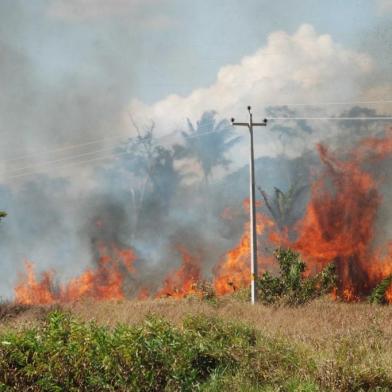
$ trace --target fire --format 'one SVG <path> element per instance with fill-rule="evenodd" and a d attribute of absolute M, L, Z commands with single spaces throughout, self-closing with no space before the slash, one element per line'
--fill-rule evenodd
<path fill-rule="evenodd" d="M 331 293 L 333 298 L 339 298 L 348 301 L 358 301 L 368 294 L 383 279 L 392 274 L 392 241 L 384 246 L 375 247 L 375 234 L 377 214 L 383 201 L 380 189 L 382 179 L 375 166 L 392 155 L 392 130 L 381 137 L 366 138 L 350 151 L 344 153 L 331 151 L 324 145 L 318 145 L 318 151 L 323 168 L 311 185 L 311 195 L 304 215 L 298 223 L 289 227 L 281 227 L 265 214 L 257 211 L 258 257 L 260 271 L 271 268 L 272 254 L 271 249 L 283 245 L 298 251 L 309 266 L 307 275 L 318 272 L 328 263 L 335 263 L 339 281 L 337 289 Z M 26 273 L 15 288 L 16 301 L 25 304 L 47 304 L 72 301 L 87 297 L 99 300 L 125 298 L 124 286 L 126 277 L 138 278 L 134 264 L 136 257 L 132 250 L 100 243 L 97 248 L 99 255 L 95 268 L 90 268 L 79 276 L 62 285 L 56 284 L 54 271 L 44 272 L 38 279 L 32 263 L 26 263 Z M 140 299 L 168 297 L 182 298 L 190 294 L 202 295 L 199 283 L 203 278 L 201 269 L 202 263 L 201 257 L 190 253 L 183 245 L 176 247 L 182 258 L 181 265 L 166 276 L 158 290 L 143 288 L 143 282 L 137 282 L 135 296 Z M 244 230 L 238 244 L 224 255 L 213 270 L 213 284 L 216 294 L 225 295 L 250 284 L 250 233 L 249 222 L 244 225 Z M 240 219 L 240 212 L 225 208 L 221 217 L 226 220 Z M 392 304 L 392 284 L 385 294 L 386 300 Z M 249 200 L 244 200 L 243 209 L 249 214 Z M 102 227 L 102 221 L 96 221 L 97 228 Z M 257 205 L 260 211 L 261 204 L 258 200 Z M 270 250 L 266 253 L 266 243 Z"/>
<path fill-rule="evenodd" d="M 338 288 L 331 296 L 348 301 L 357 301 L 369 293 L 372 288 L 384 278 L 392 274 L 392 241 L 386 256 L 380 256 L 384 253 L 382 249 L 373 249 L 377 212 L 382 202 L 382 198 L 379 188 L 381 179 L 368 168 L 392 154 L 392 131 L 387 131 L 383 138 L 365 138 L 342 159 L 333 153 L 324 145 L 318 145 L 319 155 L 324 168 L 312 184 L 310 200 L 303 218 L 294 228 L 296 239 L 289 241 L 287 228 L 280 232 L 271 220 L 259 213 L 257 219 L 259 236 L 267 230 L 269 234 L 264 240 L 270 244 L 287 246 L 299 251 L 308 264 L 307 275 L 318 272 L 328 263 L 335 262 L 339 279 Z M 250 275 L 249 256 L 250 252 L 249 229 L 247 224 L 238 245 L 227 253 L 224 259 L 215 270 L 215 288 L 218 294 L 225 294 L 250 284 Z M 392 286 L 385 295 L 388 301 L 392 301 Z M 249 208 L 249 203 L 245 203 L 245 207 Z"/>
<path fill-rule="evenodd" d="M 250 283 L 250 267 L 249 263 L 250 251 L 250 237 L 249 228 L 246 227 L 238 245 L 227 253 L 225 259 L 218 267 L 215 272 L 216 276 L 214 283 L 215 290 L 220 295 L 226 294 L 234 291 L 238 288 L 244 287 Z"/>
<path fill-rule="evenodd" d="M 66 285 L 57 285 L 55 281 L 55 276 L 54 272 L 44 272 L 39 280 L 36 276 L 33 263 L 26 263 L 26 274 L 19 282 L 15 288 L 15 294 L 16 302 L 24 304 L 50 304 L 58 302 L 68 302 L 77 300 L 83 298 L 93 298 L 99 300 L 120 299 L 124 298 L 123 283 L 124 269 L 130 273 L 136 273 L 133 264 L 136 258 L 132 250 L 128 249 L 123 250 L 113 246 L 109 248 L 101 244 L 98 246 L 100 254 L 96 268 L 87 270 L 78 277 L 71 279 Z"/>
<path fill-rule="evenodd" d="M 341 296 L 344 301 L 349 302 L 355 302 L 360 300 L 360 298 L 359 296 L 355 294 L 355 290 L 354 287 L 350 286 L 351 287 L 345 287 L 342 292 L 342 294 Z"/>
<path fill-rule="evenodd" d="M 301 253 L 310 266 L 312 270 L 317 271 L 330 262 L 335 262 L 339 279 L 339 296 L 348 301 L 358 300 L 362 296 L 368 294 L 378 281 L 389 274 L 392 269 L 390 253 L 386 260 L 379 257 L 380 251 L 373 249 L 374 232 L 377 212 L 383 200 L 379 191 L 380 180 L 366 168 L 373 163 L 380 161 L 392 152 L 392 135 L 389 131 L 384 138 L 369 138 L 362 141 L 357 148 L 353 149 L 345 160 L 339 159 L 324 146 L 319 146 L 319 154 L 324 166 L 324 170 L 312 186 L 311 198 L 304 217 L 297 227 L 298 240 L 291 246 Z"/>
<path fill-rule="evenodd" d="M 392 285 L 390 285 L 385 294 L 385 298 L 388 303 L 392 303 Z"/>
<path fill-rule="evenodd" d="M 168 275 L 164 281 L 163 288 L 157 292 L 156 297 L 167 297 L 182 298 L 190 294 L 194 294 L 198 295 L 197 285 L 201 278 L 200 263 L 200 259 L 193 257 L 183 246 L 178 246 L 177 248 L 182 257 L 182 263 L 178 269 Z"/>
<path fill-rule="evenodd" d="M 215 269 L 214 287 L 217 294 L 222 295 L 229 293 L 246 286 L 250 284 L 250 264 L 249 260 L 250 256 L 250 232 L 249 221 L 244 227 L 244 231 L 238 244 L 226 254 L 224 258 Z M 256 213 L 256 228 L 258 236 L 260 236 L 268 229 L 274 228 L 275 225 L 273 221 L 261 213 Z M 249 211 L 249 200 L 244 200 L 244 211 Z M 259 208 L 262 204 L 258 201 L 257 205 Z M 262 267 L 262 262 L 260 262 L 260 267 Z"/>
<path fill-rule="evenodd" d="M 53 273 L 48 272 L 44 272 L 42 275 L 41 280 L 38 281 L 35 275 L 34 269 L 34 265 L 30 262 L 26 261 L 25 265 L 26 271 L 26 276 L 24 280 L 18 284 L 15 288 L 16 301 L 23 304 L 52 304 L 55 300 L 55 296 L 53 292 Z"/>
<path fill-rule="evenodd" d="M 147 300 L 150 296 L 150 291 L 146 288 L 141 288 L 137 296 L 138 300 Z"/>

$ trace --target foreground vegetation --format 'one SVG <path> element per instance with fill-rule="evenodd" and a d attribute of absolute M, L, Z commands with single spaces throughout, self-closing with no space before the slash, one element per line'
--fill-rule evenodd
<path fill-rule="evenodd" d="M 0 312 L 1 325 L 0 340 L 0 390 L 80 390 L 179 391 L 194 390 L 211 391 L 220 390 L 243 391 L 392 391 L 392 349 L 389 344 L 392 333 L 392 312 L 390 308 L 365 304 L 351 304 L 333 303 L 327 299 L 317 300 L 299 308 L 267 307 L 262 305 L 252 306 L 230 299 L 223 299 L 214 304 L 191 299 L 182 301 L 166 300 L 131 302 L 76 303 L 62 308 L 3 306 Z"/>
<path fill-rule="evenodd" d="M 392 307 L 377 305 L 386 302 L 385 292 L 391 283 L 391 277 L 386 278 L 376 287 L 367 303 L 347 304 L 331 301 L 327 295 L 336 285 L 335 269 L 332 264 L 315 276 L 304 276 L 306 266 L 297 253 L 287 249 L 278 249 L 275 253 L 280 272 L 273 276 L 266 272 L 260 278 L 257 285 L 260 304 L 253 306 L 248 304 L 249 290 L 240 290 L 228 297 L 218 298 L 207 283 L 202 291 L 203 295 L 174 301 L 169 299 L 141 301 L 85 302 L 52 306 L 0 305 L 0 390 L 57 391 L 250 391 L 392 391 L 392 349 L 389 344 L 392 333 Z"/>

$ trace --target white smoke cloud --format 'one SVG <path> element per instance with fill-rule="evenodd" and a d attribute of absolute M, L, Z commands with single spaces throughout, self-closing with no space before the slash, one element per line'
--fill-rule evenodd
<path fill-rule="evenodd" d="M 295 102 L 351 101 L 360 98 L 366 78 L 373 69 L 372 59 L 368 55 L 347 49 L 334 42 L 330 35 L 319 35 L 311 25 L 304 24 L 292 35 L 282 31 L 272 33 L 268 38 L 266 46 L 258 50 L 252 55 L 243 58 L 239 64 L 223 66 L 219 71 L 216 80 L 210 87 L 197 89 L 187 96 L 171 95 L 149 106 L 138 100 L 133 100 L 130 105 L 130 111 L 141 120 L 154 119 L 163 133 L 183 126 L 184 120 L 188 117 L 196 121 L 205 110 L 216 110 L 220 116 L 228 118 L 242 114 L 246 105 L 251 104 L 256 111 L 268 105 Z M 256 113 L 262 115 L 262 109 Z"/>
<path fill-rule="evenodd" d="M 392 0 L 378 0 L 377 2 L 378 8 L 381 12 L 392 12 Z"/>

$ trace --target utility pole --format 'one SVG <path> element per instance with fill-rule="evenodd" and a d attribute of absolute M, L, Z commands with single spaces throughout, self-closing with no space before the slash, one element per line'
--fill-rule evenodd
<path fill-rule="evenodd" d="M 231 120 L 233 126 L 244 126 L 249 129 L 250 137 L 250 159 L 249 163 L 250 171 L 250 233 L 251 255 L 251 302 L 253 305 L 257 301 L 256 284 L 256 279 L 258 275 L 257 254 L 257 241 L 256 218 L 255 189 L 254 160 L 253 126 L 267 126 L 267 119 L 264 119 L 262 123 L 254 123 L 251 108 L 249 105 L 247 109 L 249 113 L 249 123 L 235 122 L 234 117 Z"/>

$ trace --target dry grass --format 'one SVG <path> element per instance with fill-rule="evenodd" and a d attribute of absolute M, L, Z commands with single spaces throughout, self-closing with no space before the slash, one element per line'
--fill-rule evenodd
<path fill-rule="evenodd" d="M 365 303 L 353 303 L 349 304 L 336 302 L 326 299 L 314 301 L 306 305 L 294 308 L 280 307 L 269 307 L 261 305 L 254 306 L 227 298 L 221 300 L 215 305 L 193 299 L 179 300 L 162 299 L 158 300 L 134 301 L 130 300 L 101 302 L 85 301 L 57 306 L 24 306 L 7 304 L 0 307 L 0 327 L 18 327 L 39 323 L 47 314 L 55 308 L 60 308 L 71 312 L 81 319 L 87 321 L 95 320 L 100 324 L 114 327 L 117 323 L 128 324 L 140 323 L 149 314 L 154 314 L 165 317 L 170 321 L 178 323 L 187 315 L 204 314 L 211 316 L 216 316 L 233 321 L 245 323 L 259 330 L 264 334 L 284 337 L 315 348 L 322 348 L 336 340 L 341 340 L 344 336 L 357 337 L 361 340 L 369 340 L 376 335 L 379 339 L 383 338 L 390 342 L 392 335 L 392 306 L 378 306 Z M 384 347 L 392 352 L 392 348 Z"/>
<path fill-rule="evenodd" d="M 95 321 L 99 324 L 114 328 L 118 324 L 139 324 L 147 315 L 152 314 L 164 317 L 169 321 L 178 324 L 188 315 L 204 314 L 246 324 L 258 330 L 265 336 L 280 339 L 304 353 L 304 358 L 311 358 L 317 369 L 315 378 L 318 384 L 329 390 L 373 390 L 370 385 L 379 385 L 379 381 L 392 374 L 392 347 L 390 343 L 392 336 L 392 306 L 380 306 L 363 303 L 355 303 L 349 304 L 334 302 L 329 299 L 321 299 L 300 307 L 294 308 L 255 306 L 228 298 L 221 299 L 214 304 L 190 298 L 183 300 L 163 300 L 98 302 L 87 301 L 57 306 L 84 321 Z M 54 307 L 44 306 L 23 307 L 7 304 L 0 308 L 0 331 L 11 328 L 19 329 L 39 324 Z M 362 387 L 355 388 L 358 379 Z M 365 388 L 368 382 L 369 389 Z"/>

